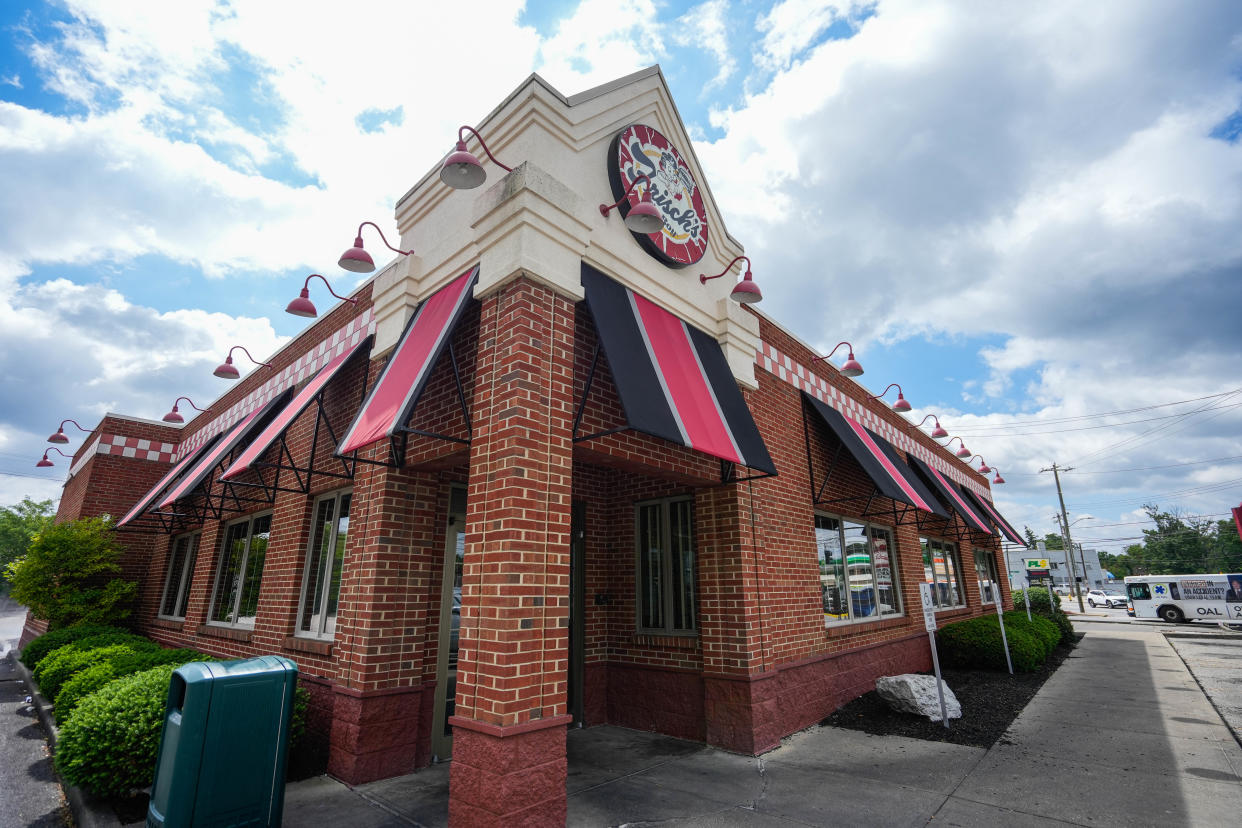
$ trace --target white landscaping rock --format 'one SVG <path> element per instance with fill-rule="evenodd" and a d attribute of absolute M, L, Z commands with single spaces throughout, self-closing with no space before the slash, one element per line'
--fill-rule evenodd
<path fill-rule="evenodd" d="M 937 682 L 935 676 L 912 674 L 881 677 L 876 680 L 876 692 L 893 708 L 899 711 L 926 716 L 932 721 L 941 721 Z M 961 706 L 948 685 L 943 684 L 946 716 L 950 719 L 962 718 Z"/>

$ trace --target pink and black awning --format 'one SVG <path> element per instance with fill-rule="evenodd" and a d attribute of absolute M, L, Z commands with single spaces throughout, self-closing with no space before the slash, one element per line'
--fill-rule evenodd
<path fill-rule="evenodd" d="M 477 265 L 422 301 L 416 309 L 376 383 L 337 448 L 337 455 L 346 455 L 386 438 L 390 439 L 403 432 L 421 433 L 405 428 L 437 362 L 449 344 L 454 330 L 471 300 L 478 273 Z"/>
<path fill-rule="evenodd" d="M 804 391 L 803 398 L 861 466 L 882 496 L 945 518 L 950 516 L 918 478 L 914 475 L 893 446 L 855 420 Z M 831 468 L 825 476 L 825 485 L 831 473 Z"/>
<path fill-rule="evenodd" d="M 281 439 L 288 428 L 325 389 L 327 385 L 354 356 L 369 351 L 372 338 L 366 337 L 351 348 L 345 349 L 325 365 L 297 392 L 292 401 L 275 415 L 261 433 L 243 450 L 221 476 L 221 480 L 227 481 L 235 479 L 255 466 L 263 455 L 276 441 Z M 308 469 L 313 468 L 314 460 L 312 455 Z"/>
<path fill-rule="evenodd" d="M 582 268 L 582 282 L 601 346 L 607 358 L 629 428 L 703 452 L 732 464 L 745 466 L 766 476 L 777 472 L 718 341 L 626 287 L 584 264 Z M 580 441 L 599 435 L 574 438 Z"/>
<path fill-rule="evenodd" d="M 961 491 L 989 518 L 996 529 L 995 534 L 999 534 L 1012 543 L 1027 547 L 1026 541 L 1000 513 L 988 499 L 962 486 Z"/>
<path fill-rule="evenodd" d="M 928 482 L 951 508 L 961 516 L 969 529 L 991 534 L 991 530 L 980 509 L 966 498 L 964 494 L 938 470 L 919 458 L 910 455 L 911 464 Z"/>
<path fill-rule="evenodd" d="M 218 441 L 220 435 L 217 435 L 188 453 L 173 465 L 172 469 L 141 498 L 117 524 L 118 529 L 132 524 L 140 518 L 151 506 L 157 498 L 192 467 L 199 457 Z"/>
<path fill-rule="evenodd" d="M 292 392 L 287 391 L 278 395 L 267 403 L 246 415 L 207 451 L 202 454 L 192 468 L 159 499 L 158 509 L 167 509 L 196 490 L 228 455 L 242 444 L 287 404 Z"/>

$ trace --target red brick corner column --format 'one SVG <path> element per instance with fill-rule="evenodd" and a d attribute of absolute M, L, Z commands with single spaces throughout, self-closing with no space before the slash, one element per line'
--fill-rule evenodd
<path fill-rule="evenodd" d="M 757 530 L 751 522 L 751 489 L 740 485 L 702 489 L 696 496 L 696 527 L 698 531 L 700 615 L 700 637 L 703 665 L 705 736 L 708 744 L 739 753 L 756 755 L 779 744 L 771 682 L 762 680 L 767 661 L 758 597 L 762 563 L 756 550 Z"/>
<path fill-rule="evenodd" d="M 563 825 L 566 817 L 566 751 L 570 511 L 571 504 L 574 302 L 543 285 L 519 277 L 483 299 L 473 408 L 475 423 L 471 448 L 456 707 L 450 786 L 449 824 L 457 826 Z"/>

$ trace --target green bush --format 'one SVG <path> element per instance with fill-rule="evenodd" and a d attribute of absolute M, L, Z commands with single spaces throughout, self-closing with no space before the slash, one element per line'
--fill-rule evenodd
<path fill-rule="evenodd" d="M 169 664 L 110 681 L 82 698 L 61 728 L 55 759 L 56 767 L 66 781 L 101 796 L 118 796 L 151 784 L 157 758 L 170 678 L 177 666 Z M 310 694 L 299 686 L 295 692 L 289 735 L 289 750 L 294 750 L 304 734 Z M 82 672 L 77 678 L 83 679 L 89 672 Z"/>
<path fill-rule="evenodd" d="M 28 607 L 35 617 L 47 620 L 51 629 L 71 626 L 78 623 L 112 623 L 128 618 L 137 592 L 137 583 L 115 577 L 121 570 L 119 562 L 123 549 L 117 541 L 110 520 L 103 518 L 85 518 L 48 526 L 34 537 L 24 555 L 6 566 L 4 574 L 11 584 L 11 595 L 14 600 Z"/>
<path fill-rule="evenodd" d="M 1018 590 L 1013 593 L 1015 610 L 1021 610 L 1025 614 L 1026 602 L 1029 598 L 1032 613 L 1041 615 L 1056 625 L 1060 634 L 1060 641 L 1072 644 L 1075 640 L 1074 632 L 1071 621 L 1066 613 L 1060 609 L 1061 597 L 1054 594 L 1050 597 L 1046 589 L 1036 589 Z"/>
<path fill-rule="evenodd" d="M 942 661 L 949 666 L 970 669 L 1006 670 L 1007 666 L 998 619 L 994 614 L 947 624 L 937 632 L 938 650 Z M 1006 626 L 1010 654 L 1015 671 L 1032 672 L 1045 662 L 1047 654 L 1042 641 L 1026 629 Z"/>
<path fill-rule="evenodd" d="M 55 649 L 91 636 L 112 633 L 129 633 L 121 627 L 95 624 L 81 624 L 51 631 L 32 640 L 23 650 L 20 658 L 27 668 L 33 671 L 42 659 Z"/>
<path fill-rule="evenodd" d="M 115 680 L 118 676 L 112 663 L 105 661 L 91 666 L 78 672 L 69 679 L 55 698 L 53 713 L 58 725 L 63 727 L 70 715 L 86 697 Z"/>
<path fill-rule="evenodd" d="M 77 673 L 95 664 L 109 661 L 119 656 L 132 653 L 133 649 L 127 644 L 117 644 L 104 647 L 88 649 L 76 649 L 71 645 L 59 649 L 42 661 L 39 667 L 32 675 L 38 685 L 40 693 L 46 698 L 55 699 L 65 684 Z"/>
<path fill-rule="evenodd" d="M 1019 629 L 1032 635 L 1042 646 L 1045 660 L 1055 649 L 1060 640 L 1061 634 L 1054 623 L 1041 615 L 1034 614 L 1028 622 L 1025 611 L 1011 611 L 1004 614 L 1007 634 L 1011 629 Z"/>
<path fill-rule="evenodd" d="M 1032 612 L 1039 612 L 1045 614 L 1060 608 L 1061 600 L 1060 596 L 1054 593 L 1050 595 L 1047 589 L 1040 588 L 1013 590 L 1014 608 L 1024 610 L 1029 596 Z"/>
<path fill-rule="evenodd" d="M 63 724 L 84 698 L 114 680 L 162 665 L 178 667 L 190 662 L 215 660 L 210 656 L 192 649 L 165 649 L 155 646 L 149 649 L 117 653 L 100 662 L 78 672 L 65 683 L 56 698 L 53 710 L 58 724 Z"/>
<path fill-rule="evenodd" d="M 149 785 L 153 777 L 170 677 L 175 668 L 171 665 L 162 666 L 115 680 L 83 699 L 61 729 L 55 757 L 56 768 L 66 781 L 101 796 L 118 796 Z"/>

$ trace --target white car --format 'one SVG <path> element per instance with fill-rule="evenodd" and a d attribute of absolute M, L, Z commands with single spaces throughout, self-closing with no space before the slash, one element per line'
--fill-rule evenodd
<path fill-rule="evenodd" d="M 1110 608 L 1115 607 L 1122 608 L 1126 608 L 1127 602 L 1125 595 L 1114 592 L 1108 592 L 1098 589 L 1094 589 L 1088 591 L 1084 597 L 1088 605 L 1093 608 L 1099 606 Z"/>

